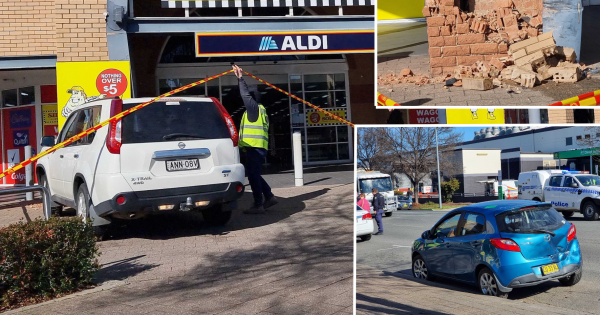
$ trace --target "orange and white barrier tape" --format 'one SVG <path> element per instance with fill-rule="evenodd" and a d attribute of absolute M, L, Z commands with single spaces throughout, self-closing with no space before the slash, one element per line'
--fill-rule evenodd
<path fill-rule="evenodd" d="M 599 104 L 598 97 L 600 94 L 600 89 L 592 92 L 586 93 L 581 95 L 548 105 L 549 106 L 594 106 Z"/>
<path fill-rule="evenodd" d="M 390 99 L 384 95 L 378 92 L 378 96 L 377 101 L 379 105 L 384 106 L 401 106 L 401 105 L 394 101 Z"/>
<path fill-rule="evenodd" d="M 222 73 L 181 87 L 161 95 L 147 102 L 137 105 L 114 116 L 104 121 L 99 124 L 80 133 L 30 158 L 1 173 L 0 178 L 10 175 L 41 158 L 82 138 L 96 131 L 112 122 L 116 122 L 122 118 L 161 99 L 175 94 L 182 91 L 220 77 L 233 72 L 233 70 L 229 70 Z M 320 111 L 326 112 L 325 111 L 312 104 L 294 96 L 246 72 L 250 76 L 290 96 L 295 98 L 312 107 Z M 328 113 L 328 115 L 353 127 L 353 124 L 337 116 Z"/>
<path fill-rule="evenodd" d="M 322 109 L 319 107 L 315 105 L 283 90 L 257 77 L 245 71 L 244 72 L 245 74 L 259 81 L 260 82 L 265 84 L 276 90 L 285 94 L 305 104 L 326 115 L 335 119 L 352 127 L 354 127 L 354 124 L 342 118 Z"/>

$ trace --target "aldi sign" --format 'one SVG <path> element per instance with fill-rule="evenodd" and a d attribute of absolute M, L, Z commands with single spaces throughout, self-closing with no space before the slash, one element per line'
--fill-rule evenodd
<path fill-rule="evenodd" d="M 293 32 L 247 33 L 196 33 L 196 57 L 238 56 L 265 55 L 275 55 L 292 54 L 296 55 L 307 54 L 330 54 L 353 53 L 374 53 L 374 30 L 367 31 L 327 31 Z"/>

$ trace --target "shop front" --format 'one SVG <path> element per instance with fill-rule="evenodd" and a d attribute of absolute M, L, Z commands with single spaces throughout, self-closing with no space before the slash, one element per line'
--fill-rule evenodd
<path fill-rule="evenodd" d="M 600 148 L 588 148 L 590 149 L 573 150 L 557 152 L 554 153 L 554 159 L 558 160 L 560 169 L 564 170 L 575 171 L 584 171 L 589 172 L 595 174 L 600 174 L 599 170 L 600 160 Z"/>

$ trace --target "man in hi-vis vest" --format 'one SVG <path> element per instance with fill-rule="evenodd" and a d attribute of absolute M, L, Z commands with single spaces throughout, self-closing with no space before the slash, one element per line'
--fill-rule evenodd
<path fill-rule="evenodd" d="M 268 148 L 268 133 L 269 125 L 268 116 L 264 107 L 260 102 L 260 93 L 254 86 L 250 90 L 242 76 L 242 69 L 236 65 L 233 65 L 234 72 L 238 79 L 240 92 L 242 98 L 246 109 L 241 122 L 239 134 L 239 147 L 245 157 L 245 168 L 252 191 L 254 199 L 254 205 L 243 212 L 246 214 L 260 214 L 265 213 L 265 209 L 270 207 L 278 203 L 277 199 L 273 194 L 269 185 L 261 176 L 262 170 L 262 165 L 265 159 Z"/>

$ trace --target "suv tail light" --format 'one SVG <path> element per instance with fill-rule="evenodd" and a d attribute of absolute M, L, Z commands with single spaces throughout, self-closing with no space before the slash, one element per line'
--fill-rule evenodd
<path fill-rule="evenodd" d="M 575 238 L 576 236 L 576 229 L 574 224 L 572 224 L 568 232 L 567 237 L 567 241 L 569 242 Z"/>
<path fill-rule="evenodd" d="M 219 110 L 228 128 L 230 133 L 231 139 L 233 142 L 234 146 L 238 146 L 239 138 L 237 131 L 237 130 L 233 121 L 233 120 L 227 111 L 220 102 L 216 98 L 212 97 L 211 98 Z"/>
<path fill-rule="evenodd" d="M 120 154 L 120 149 L 122 144 L 121 133 L 121 119 L 117 120 L 119 121 L 109 123 L 109 130 L 107 135 L 107 139 L 106 143 L 108 151 L 113 154 Z M 123 99 L 113 99 L 111 103 L 110 114 L 110 118 L 122 112 L 123 104 Z"/>
<path fill-rule="evenodd" d="M 372 220 L 372 217 L 370 213 L 368 213 L 362 216 L 363 221 L 364 220 Z"/>
<path fill-rule="evenodd" d="M 499 249 L 510 251 L 520 252 L 520 248 L 517 243 L 510 239 L 501 239 L 497 238 L 495 239 L 490 239 L 491 244 L 495 247 Z"/>

